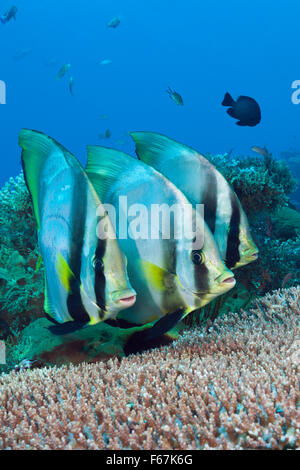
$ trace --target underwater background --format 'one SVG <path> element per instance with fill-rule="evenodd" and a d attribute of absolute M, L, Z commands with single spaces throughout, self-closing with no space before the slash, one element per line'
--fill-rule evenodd
<path fill-rule="evenodd" d="M 240 2 L 236 0 L 226 2 L 170 1 L 92 0 L 86 2 L 66 0 L 60 2 L 28 0 L 14 3 L 18 7 L 17 20 L 1 25 L 0 34 L 2 49 L 0 60 L 1 78 L 7 84 L 7 105 L 1 107 L 1 152 L 7 156 L 1 168 L 1 183 L 18 173 L 20 166 L 19 149 L 17 144 L 19 128 L 24 127 L 42 130 L 62 142 L 83 160 L 86 144 L 97 143 L 99 134 L 110 128 L 113 142 L 125 140 L 123 149 L 131 151 L 133 147 L 125 132 L 136 130 L 151 130 L 169 135 L 203 152 L 219 153 L 248 154 L 252 145 L 266 146 L 278 158 L 283 151 L 299 150 L 298 120 L 300 107 L 292 103 L 292 82 L 298 79 L 297 41 L 299 2 L 292 0 Z M 263 118 L 260 125 L 252 129 L 235 127 L 220 105 L 226 90 L 236 97 L 242 94 L 255 97 L 261 106 Z M 66 63 L 71 64 L 70 75 L 74 76 L 74 97 L 68 92 L 68 79 L 56 81 L 58 70 Z M 184 107 L 178 107 L 169 100 L 165 91 L 169 86 L 180 92 L 184 100 Z M 122 23 L 116 28 L 108 28 L 107 23 L 115 17 L 120 17 Z M 1 4 L 1 11 L 6 11 L 13 3 L 5 0 Z M 110 64 L 100 65 L 101 60 L 111 60 Z M 101 122 L 102 115 L 108 115 L 108 119 Z"/>
<path fill-rule="evenodd" d="M 0 339 L 6 343 L 6 364 L 0 365 L 0 390 L 4 405 L 0 411 L 0 448 L 125 449 L 300 448 L 299 414 L 300 210 L 300 101 L 293 99 L 300 80 L 298 42 L 300 4 L 295 0 L 241 2 L 232 0 L 226 2 L 109 0 L 69 1 L 4 1 L 0 4 L 0 17 L 13 6 L 17 7 L 16 17 L 0 23 L 0 80 L 6 84 L 6 104 L 0 104 Z M 64 337 L 50 335 L 43 312 L 44 290 L 44 265 L 38 269 L 39 251 L 31 201 L 21 170 L 21 153 L 18 141 L 20 128 L 40 130 L 62 143 L 84 164 L 87 144 L 103 145 L 134 154 L 134 144 L 128 133 L 134 131 L 152 131 L 164 134 L 199 151 L 220 171 L 236 192 L 248 218 L 253 238 L 259 249 L 259 260 L 236 270 L 237 286 L 190 316 L 165 335 L 139 349 L 134 343 L 140 327 L 120 328 L 104 323 Z M 221 104 L 227 91 L 236 99 L 241 94 L 255 98 L 261 109 L 261 122 L 255 127 L 238 127 Z M 80 390 L 87 407 L 78 421 L 80 402 L 72 402 L 73 391 Z M 30 391 L 18 396 L 13 409 L 10 398 L 18 387 L 18 379 Z M 58 388 L 65 391 L 55 407 L 47 411 L 47 393 L 55 403 Z M 61 399 L 69 404 L 64 409 L 66 422 L 63 427 L 59 418 Z M 170 98 L 167 92 L 169 87 L 181 97 L 182 103 Z M 46 417 L 51 411 L 54 423 L 49 434 Z M 114 397 L 100 394 L 110 386 Z M 99 386 L 96 396 L 91 397 L 95 381 Z M 179 416 L 172 403 L 177 395 Z M 68 388 L 70 380 L 76 384 L 76 390 Z M 31 389 L 36 397 L 29 406 Z M 86 429 L 85 416 L 89 416 L 90 428 Z M 200 400 L 197 385 L 204 390 Z M 38 427 L 45 439 L 36 436 Z M 44 379 L 47 384 L 47 392 L 41 385 Z M 160 392 L 156 398 L 153 383 Z M 16 432 L 9 430 L 17 423 Z"/>

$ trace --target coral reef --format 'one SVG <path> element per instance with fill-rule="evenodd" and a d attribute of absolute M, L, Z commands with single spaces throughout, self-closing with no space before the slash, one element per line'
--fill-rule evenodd
<path fill-rule="evenodd" d="M 111 359 L 107 362 L 48 368 L 0 375 L 0 449 L 246 449 L 296 449 L 300 447 L 300 401 L 299 378 L 300 356 L 300 287 L 279 291 L 267 295 L 258 302 L 255 309 L 217 319 L 213 325 L 186 331 L 182 337 L 171 345 L 119 360 Z"/>
<path fill-rule="evenodd" d="M 190 327 L 203 324 L 207 322 L 213 322 L 218 317 L 225 315 L 230 312 L 237 312 L 241 309 L 247 309 L 251 304 L 255 298 L 255 295 L 241 283 L 237 283 L 235 287 L 230 291 L 214 300 L 204 307 L 188 315 L 183 321 L 186 326 Z"/>
<path fill-rule="evenodd" d="M 282 287 L 287 287 L 299 285 L 300 275 L 300 236 L 295 240 L 284 240 L 273 239 L 266 236 L 262 240 L 258 245 L 260 249 L 260 256 L 259 260 L 251 265 L 241 268 L 237 275 L 237 279 L 244 284 L 254 293 L 258 295 L 262 295 L 267 292 Z"/>
<path fill-rule="evenodd" d="M 270 154 L 264 157 L 242 157 L 232 158 L 228 154 L 222 155 L 212 155 L 210 154 L 206 156 L 218 169 L 232 186 L 238 196 L 247 215 L 251 215 L 264 211 L 272 211 L 287 204 L 290 196 L 296 186 L 296 181 L 292 176 L 290 169 L 284 161 L 275 160 Z"/>
<path fill-rule="evenodd" d="M 233 187 L 239 198 L 247 214 L 251 227 L 251 232 L 260 251 L 258 261 L 236 271 L 237 280 L 244 285 L 253 296 L 262 295 L 269 291 L 284 286 L 289 287 L 298 285 L 300 278 L 300 251 L 299 212 L 288 207 L 289 197 L 296 186 L 296 181 L 286 163 L 275 159 L 270 154 L 266 156 L 233 158 L 228 155 L 208 155 L 207 157 L 220 171 Z"/>
<path fill-rule="evenodd" d="M 281 159 L 285 160 L 291 169 L 293 175 L 297 178 L 299 177 L 300 167 L 300 151 L 295 148 L 288 151 L 281 152 L 280 157 Z M 295 205 L 299 211 L 300 209 L 300 186 L 299 184 L 295 191 L 291 196 L 292 201 Z"/>
<path fill-rule="evenodd" d="M 39 254 L 37 245 L 36 224 L 32 211 L 31 201 L 22 173 L 14 179 L 12 177 L 0 191 L 0 312 L 0 339 L 6 337 L 9 331 L 14 336 L 34 319 L 42 316 L 43 268 L 38 271 L 35 270 Z"/>
<path fill-rule="evenodd" d="M 300 213 L 297 211 L 289 207 L 282 207 L 277 210 L 270 218 L 273 234 L 276 238 L 285 240 L 290 239 L 294 239 L 300 236 Z"/>

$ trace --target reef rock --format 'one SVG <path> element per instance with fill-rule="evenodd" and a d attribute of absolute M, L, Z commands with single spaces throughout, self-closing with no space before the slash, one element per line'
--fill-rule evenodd
<path fill-rule="evenodd" d="M 45 318 L 40 318 L 29 325 L 23 331 L 18 348 L 21 351 L 18 358 L 18 362 L 26 359 L 38 361 L 46 366 L 50 366 L 68 364 L 79 364 L 83 362 L 96 362 L 100 360 L 106 360 L 112 357 L 124 357 L 127 353 L 136 352 L 135 343 L 135 337 L 152 325 L 150 324 L 128 328 L 122 328 L 110 325 L 102 322 L 97 325 L 89 326 L 75 332 L 63 335 L 55 335 L 48 329 L 53 324 Z M 162 336 L 152 343 L 145 344 L 138 350 L 141 350 L 163 344 L 168 344 L 174 339 L 178 338 L 177 332 L 180 328 L 179 326 L 167 334 Z"/>

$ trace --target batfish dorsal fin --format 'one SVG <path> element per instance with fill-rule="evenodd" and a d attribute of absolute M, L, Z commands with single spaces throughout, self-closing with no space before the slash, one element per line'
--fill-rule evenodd
<path fill-rule="evenodd" d="M 98 146 L 88 146 L 88 159 L 86 168 L 86 172 L 96 191 L 101 200 L 104 196 L 118 179 L 122 177 L 122 173 L 130 168 L 134 165 L 139 163 L 135 158 L 125 153 L 109 148 Z"/>
<path fill-rule="evenodd" d="M 44 165 L 47 160 L 59 152 L 69 165 L 85 174 L 80 164 L 74 156 L 60 144 L 50 137 L 38 131 L 26 129 L 22 129 L 19 136 L 19 144 L 22 149 L 22 161 L 24 176 L 27 185 L 30 192 L 33 204 L 35 217 L 37 222 L 38 228 L 40 228 L 39 205 L 39 193 L 40 175 Z"/>
<path fill-rule="evenodd" d="M 134 132 L 130 134 L 136 145 L 136 154 L 140 160 L 155 168 L 163 163 L 166 164 L 188 154 L 194 155 L 197 153 L 192 149 L 165 136 L 157 133 L 149 132 Z"/>
<path fill-rule="evenodd" d="M 33 206 L 38 228 L 40 228 L 39 205 L 39 188 L 40 176 L 44 163 L 49 156 L 58 150 L 56 143 L 49 137 L 37 131 L 33 131 L 28 129 L 22 129 L 19 136 L 19 144 L 22 149 L 22 161 L 24 177 L 32 198 Z"/>

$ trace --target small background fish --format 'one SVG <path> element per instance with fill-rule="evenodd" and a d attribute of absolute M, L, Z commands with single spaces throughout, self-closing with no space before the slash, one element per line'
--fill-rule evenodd
<path fill-rule="evenodd" d="M 119 17 L 115 17 L 106 25 L 110 28 L 116 28 L 120 25 L 121 21 Z"/>
<path fill-rule="evenodd" d="M 242 126 L 248 126 L 253 127 L 257 125 L 261 120 L 261 111 L 259 106 L 255 99 L 247 96 L 240 96 L 235 102 L 231 95 L 227 92 L 223 100 L 222 105 L 231 107 L 226 112 L 232 117 L 238 119 L 237 125 Z"/>
<path fill-rule="evenodd" d="M 251 149 L 253 152 L 257 153 L 266 157 L 270 154 L 269 153 L 266 147 L 262 148 L 258 146 L 252 146 Z"/>
<path fill-rule="evenodd" d="M 110 129 L 107 129 L 104 133 L 100 134 L 98 134 L 98 138 L 101 139 L 109 139 L 111 137 L 111 133 Z"/>
<path fill-rule="evenodd" d="M 169 86 L 168 89 L 166 91 L 172 101 L 174 101 L 177 105 L 182 106 L 184 105 L 184 102 L 182 97 L 179 93 L 174 90 L 172 90 Z"/>
<path fill-rule="evenodd" d="M 106 65 L 108 65 L 112 63 L 112 60 L 108 59 L 104 59 L 100 61 L 99 60 L 99 64 L 103 66 Z"/>
<path fill-rule="evenodd" d="M 69 84 L 69 90 L 72 96 L 74 96 L 74 90 L 73 92 L 74 82 L 74 78 L 72 77 L 70 77 Z"/>
<path fill-rule="evenodd" d="M 16 6 L 13 5 L 13 6 L 8 9 L 7 12 L 0 16 L 0 21 L 4 24 L 8 22 L 12 19 L 16 20 L 16 14 L 18 10 Z"/>
<path fill-rule="evenodd" d="M 57 75 L 57 78 L 60 79 L 65 76 L 70 69 L 71 68 L 71 64 L 66 64 L 62 66 Z"/>
<path fill-rule="evenodd" d="M 26 48 L 27 49 L 23 49 L 16 52 L 13 57 L 14 60 L 17 61 L 21 60 L 27 56 L 32 52 L 32 49 Z"/>

